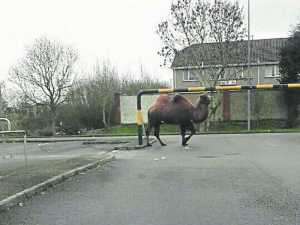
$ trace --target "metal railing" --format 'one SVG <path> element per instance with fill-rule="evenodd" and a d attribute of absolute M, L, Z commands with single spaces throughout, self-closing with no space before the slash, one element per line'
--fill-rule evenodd
<path fill-rule="evenodd" d="M 11 123 L 9 119 L 5 118 L 0 118 L 0 121 L 4 121 L 7 122 L 7 127 L 8 129 L 6 130 L 11 131 Z"/>
<path fill-rule="evenodd" d="M 7 131 L 0 131 L 0 135 L 13 134 L 23 134 L 23 149 L 25 164 L 26 169 L 28 166 L 28 158 L 26 144 L 27 146 L 27 138 L 26 131 L 24 130 L 11 130 L 11 123 L 9 119 L 5 118 L 0 118 L 0 121 L 6 121 L 8 126 L 7 125 L 8 129 Z"/>
<path fill-rule="evenodd" d="M 138 137 L 138 141 L 139 145 L 143 145 L 143 126 L 144 122 L 142 113 L 141 108 L 142 110 L 141 98 L 143 95 L 152 94 L 157 94 L 180 93 L 185 93 L 187 92 L 192 93 L 207 92 L 224 91 L 228 91 L 255 90 L 275 90 L 296 89 L 300 89 L 300 83 L 292 83 L 288 84 L 268 84 L 246 85 L 223 86 L 207 87 L 200 87 L 180 88 L 176 89 L 172 88 L 162 89 L 150 89 L 140 90 L 137 95 L 137 110 L 136 117 Z"/>

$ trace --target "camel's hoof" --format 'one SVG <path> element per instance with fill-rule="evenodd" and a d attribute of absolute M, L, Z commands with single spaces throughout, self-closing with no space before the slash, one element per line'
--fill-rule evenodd
<path fill-rule="evenodd" d="M 161 146 L 167 146 L 167 144 L 161 144 Z"/>
<path fill-rule="evenodd" d="M 147 147 L 151 147 L 153 145 L 149 143 L 148 142 Z"/>

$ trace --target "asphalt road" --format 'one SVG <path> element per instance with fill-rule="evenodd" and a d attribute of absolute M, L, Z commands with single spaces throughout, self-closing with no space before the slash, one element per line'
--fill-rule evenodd
<path fill-rule="evenodd" d="M 169 146 L 161 148 L 156 142 L 153 147 L 146 150 L 128 151 L 116 152 L 117 160 L 105 166 L 75 177 L 25 202 L 23 207 L 16 207 L 0 215 L 0 224 L 57 225 L 71 224 L 136 225 L 200 225 L 220 225 L 255 225 L 300 224 L 300 134 L 251 134 L 246 135 L 209 135 L 195 136 L 192 140 L 188 149 L 180 147 L 180 136 L 162 137 Z"/>

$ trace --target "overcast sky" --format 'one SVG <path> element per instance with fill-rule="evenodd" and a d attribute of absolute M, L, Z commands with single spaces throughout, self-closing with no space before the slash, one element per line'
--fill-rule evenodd
<path fill-rule="evenodd" d="M 117 65 L 120 72 L 138 71 L 141 65 L 151 74 L 156 77 L 161 77 L 166 80 L 171 80 L 171 74 L 169 70 L 160 68 L 161 58 L 156 54 L 160 46 L 160 42 L 155 32 L 158 23 L 168 16 L 171 0 L 25 0 L 0 0 L 0 80 L 7 80 L 9 67 L 15 63 L 24 53 L 25 46 L 30 46 L 35 38 L 45 35 L 71 45 L 78 49 L 80 57 L 80 64 L 83 69 L 88 69 L 99 59 L 110 59 L 112 63 Z M 300 0 L 251 0 L 251 33 L 256 38 L 286 37 L 289 33 L 291 26 L 300 21 Z M 240 0 L 241 4 L 245 6 L 245 15 L 247 12 L 247 0 Z"/>

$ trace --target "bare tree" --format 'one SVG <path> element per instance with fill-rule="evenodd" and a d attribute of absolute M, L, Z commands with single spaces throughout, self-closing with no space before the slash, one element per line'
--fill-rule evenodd
<path fill-rule="evenodd" d="M 170 18 L 161 22 L 158 26 L 157 32 L 162 42 L 162 47 L 158 53 L 162 56 L 164 65 L 168 65 L 180 56 L 182 50 L 186 51 L 189 56 L 179 60 L 184 60 L 186 65 L 191 67 L 198 68 L 196 75 L 199 79 L 200 85 L 207 86 L 215 86 L 219 81 L 225 77 L 226 72 L 226 79 L 234 79 L 238 77 L 242 69 L 241 67 L 231 68 L 232 62 L 240 62 L 245 58 L 244 54 L 242 41 L 246 34 L 246 31 L 243 22 L 243 8 L 239 5 L 237 1 L 233 2 L 226 0 L 222 1 L 218 0 L 213 3 L 207 0 L 177 0 L 172 3 L 171 8 Z M 220 98 L 215 98 L 211 105 L 210 115 L 214 116 L 217 109 L 220 105 Z"/>
<path fill-rule="evenodd" d="M 169 87 L 166 81 L 162 81 L 153 77 L 148 71 L 144 69 L 143 65 L 140 65 L 140 74 L 128 74 L 124 75 L 120 81 L 120 91 L 122 94 L 131 95 L 135 95 L 142 89 L 150 89 L 165 88 Z"/>
<path fill-rule="evenodd" d="M 119 82 L 118 73 L 116 69 L 113 65 L 111 65 L 109 61 L 103 61 L 101 64 L 97 63 L 94 69 L 94 75 L 92 79 L 92 82 L 89 82 L 93 90 L 94 88 L 94 95 L 97 98 L 101 108 L 101 109 L 98 110 L 102 112 L 101 113 L 100 115 L 102 119 L 102 122 L 105 128 L 109 127 L 110 125 L 111 118 L 110 118 L 113 105 L 114 98 L 114 94 L 119 91 Z"/>
<path fill-rule="evenodd" d="M 158 53 L 164 58 L 163 65 L 171 63 L 178 52 L 183 49 L 194 44 L 203 43 L 208 40 L 209 36 L 208 17 L 208 10 L 210 6 L 209 2 L 198 0 L 176 0 L 171 6 L 170 18 L 158 24 L 157 34 L 158 34 L 162 42 L 162 47 Z"/>
<path fill-rule="evenodd" d="M 233 57 L 237 60 L 239 60 L 241 52 L 240 48 L 243 47 L 240 42 L 244 38 L 246 33 L 243 22 L 243 8 L 236 2 L 233 3 L 227 0 L 223 1 L 217 1 L 213 4 L 206 0 L 176 0 L 171 6 L 171 13 L 170 18 L 158 24 L 157 32 L 162 42 L 162 47 L 158 53 L 164 60 L 164 66 L 172 62 L 177 54 L 182 50 L 193 45 L 198 45 L 188 53 L 191 55 L 186 63 L 191 66 L 197 66 L 201 67 L 203 63 L 210 63 L 210 65 L 215 65 L 214 71 L 215 77 L 209 77 L 210 80 L 217 81 L 231 62 Z"/>
<path fill-rule="evenodd" d="M 71 47 L 66 46 L 59 42 L 50 40 L 48 38 L 42 37 L 43 38 L 36 39 L 33 45 L 26 50 L 26 54 L 17 64 L 11 67 L 10 72 L 11 77 L 10 80 L 18 86 L 24 95 L 31 103 L 44 105 L 48 107 L 51 113 L 51 127 L 53 135 L 55 135 L 55 127 L 57 110 L 58 106 L 64 102 L 68 91 L 72 84 L 74 77 L 73 67 L 78 57 L 77 51 Z"/>

